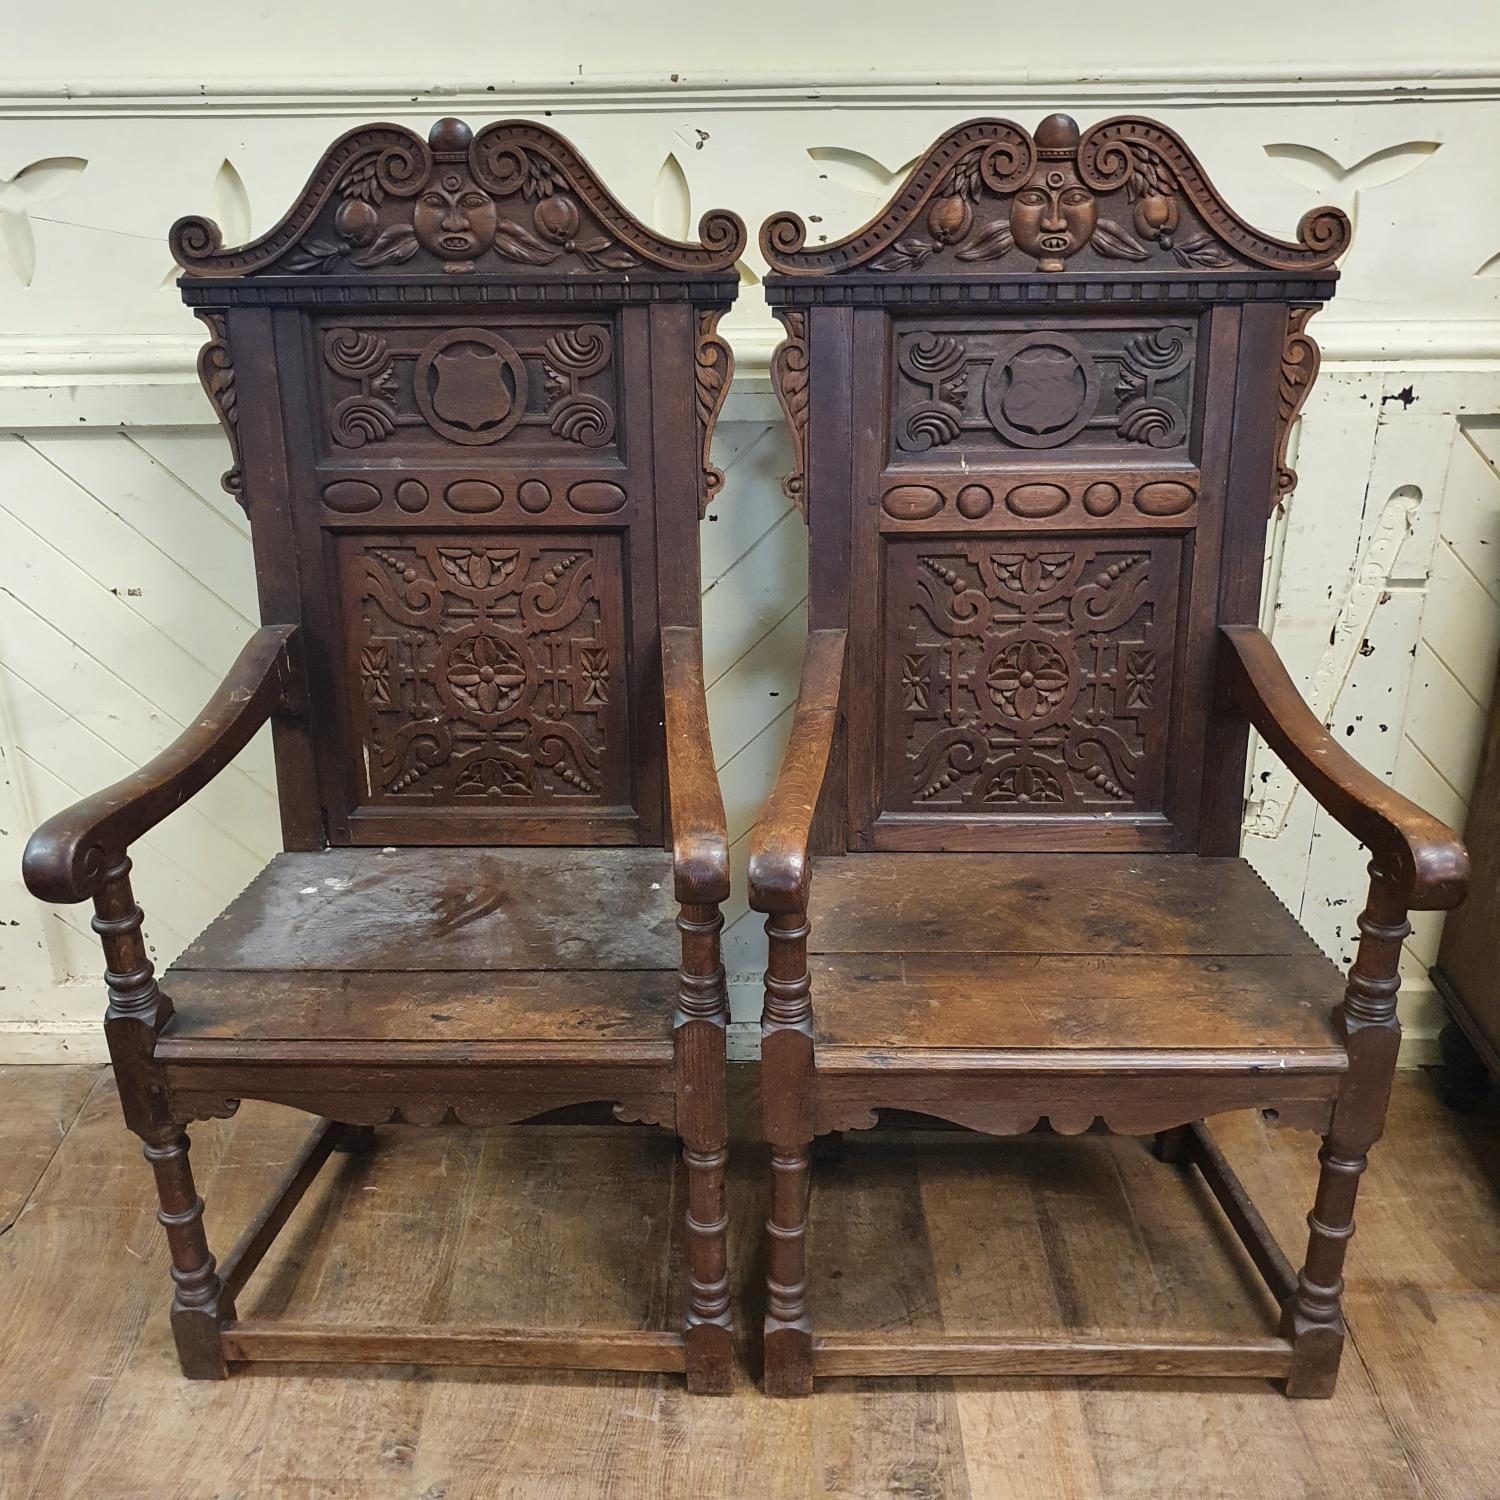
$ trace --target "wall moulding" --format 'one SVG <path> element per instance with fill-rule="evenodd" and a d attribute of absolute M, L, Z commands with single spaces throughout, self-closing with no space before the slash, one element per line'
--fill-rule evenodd
<path fill-rule="evenodd" d="M 0 430 L 88 425 L 211 425 L 217 420 L 199 386 L 195 363 L 205 338 L 190 331 L 182 336 L 0 338 Z M 1328 322 L 1315 327 L 1324 368 L 1411 370 L 1493 370 L 1500 362 L 1500 321 L 1458 320 L 1450 322 Z M 769 363 L 783 332 L 766 314 L 765 327 L 720 328 L 734 348 L 735 368 L 723 417 L 725 421 L 782 420 L 771 393 Z"/>
<path fill-rule="evenodd" d="M 156 78 L 59 81 L 44 85 L 29 79 L 0 79 L 0 118 L 215 115 L 358 116 L 439 108 L 444 112 L 655 111 L 693 106 L 720 109 L 940 108 L 985 113 L 1034 103 L 1129 107 L 1178 105 L 1466 102 L 1500 99 L 1500 70 L 1414 63 L 1404 70 L 1266 66 L 1214 69 L 1092 70 L 1087 78 L 1030 69 L 948 74 L 940 84 L 923 75 L 823 74 L 815 77 L 634 75 L 515 80 L 469 79 L 441 85 L 409 78 L 300 80 L 224 77 L 205 83 Z"/>

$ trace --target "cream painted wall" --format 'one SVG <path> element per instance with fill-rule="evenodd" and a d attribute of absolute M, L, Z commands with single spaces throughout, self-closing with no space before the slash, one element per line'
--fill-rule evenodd
<path fill-rule="evenodd" d="M 1267 622 L 1310 700 L 1367 764 L 1460 822 L 1500 639 L 1500 310 L 1499 25 L 1489 4 L 1309 6 L 1276 0 L 1237 17 L 1173 0 L 1120 8 L 1090 3 L 1019 14 L 967 2 L 921 18 L 892 5 L 726 8 L 555 4 L 528 26 L 516 6 L 457 4 L 430 27 L 382 0 L 358 9 L 276 4 L 191 23 L 175 8 L 70 0 L 47 11 L 0 66 L 0 906 L 0 1061 L 100 1054 L 98 957 L 83 910 L 45 911 L 24 894 L 15 873 L 25 833 L 41 817 L 149 755 L 186 723 L 254 624 L 253 583 L 243 517 L 216 487 L 225 449 L 191 372 L 200 330 L 177 301 L 163 233 L 179 213 L 209 211 L 235 240 L 270 227 L 331 137 L 362 119 L 543 115 L 572 137 L 627 201 L 663 231 L 683 234 L 707 206 L 732 205 L 753 225 L 774 208 L 795 207 L 831 239 L 868 218 L 924 145 L 955 120 L 977 114 L 1154 113 L 1182 131 L 1234 204 L 1259 226 L 1286 233 L 1314 202 L 1337 201 L 1357 219 L 1339 298 L 1313 324 L 1326 358 L 1300 432 L 1300 488 L 1277 521 L 1268 558 Z M 741 366 L 715 451 L 729 478 L 702 532 L 710 707 L 737 867 L 784 741 L 804 628 L 805 532 L 777 488 L 787 446 L 764 372 L 775 332 L 757 291 L 763 265 L 753 250 L 744 261 L 741 306 L 727 323 Z M 274 780 L 264 744 L 139 848 L 136 881 L 158 961 L 168 960 L 275 848 Z M 1246 852 L 1328 952 L 1344 958 L 1362 881 L 1360 852 L 1261 755 L 1252 775 Z M 743 1045 L 752 1045 L 763 937 L 737 897 L 726 945 Z M 1424 975 L 1439 929 L 1423 921 L 1407 951 L 1409 1057 L 1425 1056 L 1437 1021 Z"/>
<path fill-rule="evenodd" d="M 1188 4 L 1181 0 L 1138 0 L 1126 10 L 1099 2 L 997 9 L 991 0 L 952 0 L 937 12 L 885 0 L 763 0 L 751 10 L 693 0 L 656 0 L 633 6 L 560 0 L 545 6 L 505 0 L 453 0 L 433 14 L 390 0 L 351 6 L 264 0 L 252 7 L 191 15 L 161 2 L 120 6 L 108 0 L 57 0 L 5 66 L 16 79 L 106 87 L 123 79 L 171 80 L 210 87 L 224 78 L 324 82 L 331 77 L 495 84 L 679 77 L 690 88 L 732 79 L 873 80 L 889 72 L 936 82 L 968 74 L 1033 79 L 1038 73 L 1081 80 L 1108 75 L 1222 70 L 1236 78 L 1268 70 L 1316 75 L 1322 69 L 1399 71 L 1421 76 L 1467 69 L 1495 52 L 1493 7 L 1482 0 L 1445 0 L 1415 10 L 1403 0 L 1308 4 L 1303 0 L 1260 0 L 1244 6 Z"/>

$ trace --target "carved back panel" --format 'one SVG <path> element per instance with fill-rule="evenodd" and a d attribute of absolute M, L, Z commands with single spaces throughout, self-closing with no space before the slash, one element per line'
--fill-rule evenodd
<path fill-rule="evenodd" d="M 1331 294 L 1350 226 L 1334 208 L 1307 214 L 1293 244 L 1254 231 L 1225 204 L 1182 141 L 1154 121 L 1120 118 L 1080 131 L 1068 116 L 1053 115 L 1032 135 L 1008 121 L 973 120 L 938 140 L 877 219 L 843 241 L 809 248 L 796 215 L 776 215 L 762 227 L 769 297 L 788 334 L 773 367 L 794 436 L 797 467 L 785 487 L 810 520 L 812 626 L 849 629 L 844 735 L 815 830 L 823 849 L 1236 849 L 1245 737 L 1210 714 L 1216 624 L 1255 621 L 1267 512 L 1295 483 L 1285 464 L 1286 436 L 1317 367 L 1306 319 Z"/>
<path fill-rule="evenodd" d="M 267 236 L 226 251 L 213 224 L 186 218 L 172 230 L 184 297 L 211 330 L 199 367 L 235 452 L 224 486 L 245 504 L 252 522 L 264 621 L 305 624 L 308 725 L 279 728 L 278 769 L 287 844 L 659 843 L 664 835 L 659 626 L 698 620 L 697 520 L 721 478 L 708 461 L 711 431 L 730 378 L 730 355 L 714 326 L 734 296 L 744 228 L 731 213 L 705 215 L 698 245 L 664 241 L 622 209 L 567 141 L 539 125 L 503 121 L 478 131 L 443 119 L 426 140 L 394 124 L 352 130 L 328 150 L 294 208 Z"/>

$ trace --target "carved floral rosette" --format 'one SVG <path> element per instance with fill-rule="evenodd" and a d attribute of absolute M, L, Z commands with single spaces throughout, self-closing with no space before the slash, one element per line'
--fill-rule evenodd
<path fill-rule="evenodd" d="M 808 248 L 803 220 L 791 212 L 774 215 L 761 227 L 761 247 L 775 272 L 797 277 L 863 272 L 977 277 L 995 274 L 1058 274 L 1065 270 L 1126 273 L 1240 272 L 1300 275 L 1327 271 L 1349 246 L 1350 222 L 1337 208 L 1320 207 L 1303 216 L 1294 242 L 1259 232 L 1230 208 L 1179 136 L 1155 121 L 1131 117 L 1110 118 L 1081 133 L 1072 118 L 1056 113 L 1042 122 L 1034 137 L 1008 120 L 973 120 L 944 135 L 920 160 L 882 213 L 842 241 Z"/>
<path fill-rule="evenodd" d="M 699 220 L 699 243 L 676 242 L 656 234 L 616 201 L 581 155 L 561 135 L 525 121 L 495 122 L 475 134 L 461 121 L 445 118 L 434 125 L 427 140 L 399 125 L 367 125 L 344 135 L 328 149 L 293 208 L 271 231 L 242 247 L 225 250 L 218 225 L 199 217 L 182 218 L 171 230 L 171 251 L 186 273 L 198 277 L 473 273 L 581 276 L 625 273 L 707 275 L 729 271 L 745 247 L 743 222 L 726 210 L 710 210 Z"/>

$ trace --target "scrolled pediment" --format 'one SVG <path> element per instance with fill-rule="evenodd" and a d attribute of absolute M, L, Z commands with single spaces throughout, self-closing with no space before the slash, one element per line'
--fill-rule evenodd
<path fill-rule="evenodd" d="M 703 275 L 729 271 L 744 249 L 747 234 L 736 214 L 714 209 L 700 219 L 698 243 L 679 243 L 657 234 L 622 207 L 571 143 L 545 127 L 524 121 L 495 122 L 474 133 L 461 120 L 438 120 L 426 140 L 402 126 L 378 123 L 348 132 L 328 149 L 292 209 L 270 232 L 243 246 L 225 250 L 218 226 L 205 218 L 183 218 L 170 231 L 172 254 L 189 277 L 301 276 L 367 277 L 525 274 L 573 278 L 634 272 Z"/>
<path fill-rule="evenodd" d="M 835 243 L 808 248 L 803 221 L 794 213 L 775 214 L 761 227 L 761 248 L 774 270 L 788 276 L 824 276 L 851 273 L 969 280 L 997 275 L 1059 275 L 1066 272 L 1105 273 L 1125 279 L 1161 273 L 1285 273 L 1298 275 L 1327 270 L 1348 247 L 1351 225 L 1340 209 L 1322 206 L 1303 216 L 1295 243 L 1257 231 L 1228 206 L 1183 140 L 1157 121 L 1117 116 L 1081 132 L 1072 117 L 1056 113 L 1042 122 L 1033 136 L 1009 120 L 972 120 L 943 136 L 919 161 L 885 209 L 859 231 Z"/>

